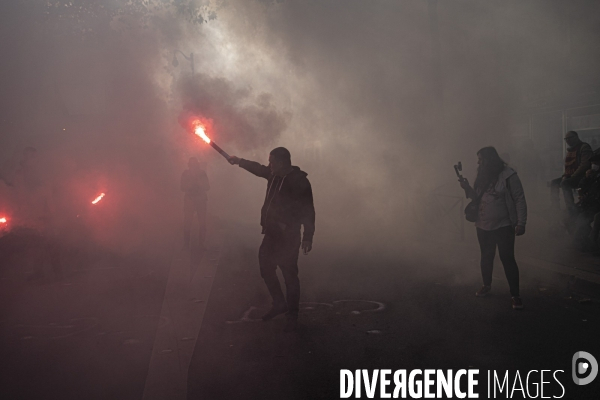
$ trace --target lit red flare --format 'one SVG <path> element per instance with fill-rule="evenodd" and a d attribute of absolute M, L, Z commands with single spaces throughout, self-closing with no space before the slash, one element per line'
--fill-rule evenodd
<path fill-rule="evenodd" d="M 9 231 L 9 227 L 8 220 L 6 217 L 0 217 L 0 236 L 2 236 L 8 232 Z"/>
<path fill-rule="evenodd" d="M 196 120 L 192 121 L 192 125 L 194 129 L 194 133 L 201 138 L 207 143 L 210 144 L 211 142 L 210 138 L 206 135 L 206 126 L 198 119 L 194 119 Z"/>
<path fill-rule="evenodd" d="M 207 124 L 197 117 L 196 119 L 193 119 L 191 123 L 195 134 L 201 138 L 208 144 L 209 144 L 226 159 L 229 160 L 230 156 L 210 139 L 206 134 L 207 128 Z M 208 122 L 210 124 L 213 122 L 209 119 Z"/>
<path fill-rule="evenodd" d="M 105 195 L 105 193 L 102 193 L 92 201 L 92 204 L 97 204 Z"/>

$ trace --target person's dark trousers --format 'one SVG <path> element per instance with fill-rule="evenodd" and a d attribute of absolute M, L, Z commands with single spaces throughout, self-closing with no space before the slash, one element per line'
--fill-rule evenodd
<path fill-rule="evenodd" d="M 506 277 L 509 285 L 511 296 L 515 297 L 519 297 L 519 273 L 514 254 L 515 232 L 513 226 L 507 226 L 492 231 L 488 231 L 477 228 L 477 235 L 481 252 L 481 269 L 484 285 L 491 286 L 492 281 L 493 263 L 497 247 L 501 261 L 503 265 Z"/>
<path fill-rule="evenodd" d="M 596 222 L 598 218 L 596 216 L 600 211 L 600 206 L 585 203 L 581 207 L 577 207 L 578 214 L 575 220 L 575 224 L 574 245 L 581 245 L 583 250 L 592 250 L 592 246 L 596 247 L 598 236 Z M 597 232 L 593 232 L 595 228 Z M 592 223 L 594 227 L 591 227 Z"/>
<path fill-rule="evenodd" d="M 575 204 L 574 199 L 573 190 L 577 188 L 579 183 L 579 179 L 575 178 L 569 178 L 563 181 L 562 177 L 551 181 L 551 203 L 555 208 L 559 208 L 559 193 L 562 188 L 562 190 L 564 199 L 566 207 L 569 212 L 573 213 L 575 209 Z"/>
<path fill-rule="evenodd" d="M 50 262 L 51 266 L 56 277 L 60 279 L 63 277 L 62 271 L 61 254 L 61 246 L 57 238 L 53 237 L 49 237 L 46 241 L 46 251 L 48 255 Z"/>
<path fill-rule="evenodd" d="M 40 278 L 44 275 L 43 268 L 46 260 L 49 260 L 53 271 L 57 279 L 61 279 L 63 275 L 60 254 L 61 249 L 58 239 L 50 234 L 44 234 L 32 230 L 27 232 L 27 251 L 32 253 L 34 256 L 34 269 L 32 277 Z"/>
<path fill-rule="evenodd" d="M 583 249 L 591 243 L 586 243 L 590 235 L 591 230 L 590 226 L 595 214 L 594 210 L 582 210 L 575 219 L 573 241 L 575 245 L 580 245 Z"/>
<path fill-rule="evenodd" d="M 266 233 L 259 250 L 259 257 L 260 273 L 268 289 L 273 300 L 273 307 L 279 307 L 286 303 L 287 298 L 288 315 L 297 317 L 299 309 L 300 285 L 298 274 L 298 258 L 301 240 L 300 230 L 295 230 L 290 232 L 283 232 L 277 235 Z M 285 299 L 279 281 L 276 274 L 277 266 L 281 269 L 285 281 L 286 289 L 286 296 Z"/>
<path fill-rule="evenodd" d="M 199 226 L 199 244 L 203 245 L 205 241 L 206 231 L 206 225 L 207 203 L 206 199 L 203 197 L 184 196 L 184 245 L 189 245 L 191 234 L 191 227 L 194 214 L 197 213 Z"/>

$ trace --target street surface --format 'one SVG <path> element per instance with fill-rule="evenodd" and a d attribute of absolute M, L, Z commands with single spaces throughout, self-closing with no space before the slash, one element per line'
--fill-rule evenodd
<path fill-rule="evenodd" d="M 321 248 L 317 242 L 310 256 L 301 256 L 302 309 L 300 330 L 292 334 L 283 333 L 284 317 L 265 323 L 257 320 L 268 308 L 269 302 L 258 273 L 256 251 L 260 238 L 250 241 L 240 234 L 231 236 L 226 258 L 218 271 L 188 376 L 188 399 L 339 399 L 339 369 L 446 369 L 479 368 L 482 380 L 487 370 L 505 371 L 564 370 L 560 378 L 568 393 L 578 394 L 576 398 L 599 398 L 600 382 L 576 388 L 571 379 L 571 358 L 576 351 L 585 350 L 593 354 L 600 354 L 598 335 L 600 324 L 598 301 L 565 291 L 566 285 L 547 285 L 532 268 L 521 265 L 521 285 L 525 308 L 521 311 L 512 310 L 506 281 L 501 266 L 496 264 L 492 295 L 487 298 L 476 298 L 473 293 L 480 287 L 477 253 L 459 254 L 449 246 L 425 246 L 415 243 L 399 243 L 393 254 L 386 255 L 367 247 L 348 251 Z M 560 396 L 561 390 L 555 388 L 545 392 Z"/>
<path fill-rule="evenodd" d="M 568 285 L 544 279 L 544 272 L 521 263 L 523 311 L 512 311 L 507 286 L 500 264 L 494 271 L 493 295 L 485 299 L 473 296 L 480 283 L 476 248 L 458 249 L 451 245 L 400 242 L 386 253 L 382 247 L 342 248 L 317 241 L 310 256 L 300 256 L 302 299 L 299 331 L 283 334 L 284 317 L 265 323 L 258 319 L 269 308 L 269 298 L 258 273 L 257 251 L 261 238 L 256 226 L 229 224 L 218 231 L 200 260 L 181 250 L 174 241 L 163 249 L 149 249 L 148 254 L 72 256 L 80 262 L 71 265 L 63 281 L 54 280 L 47 265 L 44 281 L 26 282 L 22 253 L 3 259 L 0 308 L 2 373 L 0 396 L 12 399 L 181 399 L 339 399 L 339 369 L 446 369 L 479 368 L 482 380 L 486 371 L 565 370 L 560 376 L 569 398 L 598 398 L 600 381 L 578 388 L 571 381 L 571 356 L 581 349 L 599 357 L 599 303 L 596 298 L 568 291 Z M 554 387 L 550 394 L 561 394 Z"/>

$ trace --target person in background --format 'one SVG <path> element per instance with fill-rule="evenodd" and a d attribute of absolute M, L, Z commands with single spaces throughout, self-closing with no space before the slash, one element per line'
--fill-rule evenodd
<path fill-rule="evenodd" d="M 196 157 L 191 157 L 188 162 L 188 169 L 182 172 L 180 188 L 184 193 L 184 249 L 188 249 L 190 245 L 191 233 L 191 227 L 194 215 L 197 214 L 199 226 L 199 236 L 198 241 L 200 249 L 204 247 L 206 232 L 207 198 L 207 192 L 210 188 L 209 181 L 206 172 L 202 167 Z"/>
<path fill-rule="evenodd" d="M 15 232 L 24 238 L 27 248 L 27 252 L 33 259 L 33 271 L 27 280 L 37 280 L 44 277 L 43 269 L 46 259 L 50 262 L 56 279 L 62 279 L 62 268 L 60 255 L 61 247 L 58 239 L 56 215 L 51 187 L 44 175 L 36 149 L 32 147 L 26 147 L 23 152 L 19 165 L 11 184 L 15 194 L 14 217 Z"/>
<path fill-rule="evenodd" d="M 596 252 L 600 250 L 600 246 L 598 241 L 600 234 L 600 211 L 593 216 L 592 223 L 592 228 L 590 232 L 589 239 L 589 247 L 583 249 L 588 251 L 596 251 Z"/>
<path fill-rule="evenodd" d="M 517 173 L 502 160 L 494 147 L 484 147 L 477 152 L 479 168 L 473 189 L 466 179 L 460 180 L 461 187 L 465 190 L 467 197 L 476 201 L 479 199 L 479 212 L 475 223 L 481 254 L 481 269 L 483 281 L 483 287 L 476 292 L 476 296 L 481 297 L 488 295 L 491 291 L 493 264 L 497 247 L 503 265 L 511 293 L 513 309 L 522 309 L 523 305 L 519 291 L 519 272 L 514 253 L 515 236 L 524 235 L 527 218 L 527 207 L 523 188 Z"/>
<path fill-rule="evenodd" d="M 579 184 L 590 164 L 589 159 L 594 155 L 590 145 L 581 141 L 576 131 L 570 131 L 566 133 L 564 140 L 567 146 L 567 153 L 564 164 L 564 172 L 561 177 L 551 181 L 551 202 L 554 209 L 559 209 L 559 192 L 562 188 L 565 204 L 570 216 L 575 216 L 576 212 L 574 199 L 573 190 L 579 187 Z"/>
<path fill-rule="evenodd" d="M 600 213 L 600 155 L 595 155 L 590 158 L 591 167 L 586 171 L 585 176 L 580 182 L 580 186 L 578 190 L 579 198 L 577 205 L 578 214 L 576 219 L 575 228 L 575 240 L 576 244 L 580 244 L 583 251 L 596 251 L 598 248 L 598 234 L 600 230 L 599 217 L 596 216 Z M 593 228 L 590 230 L 590 225 L 593 221 Z"/>

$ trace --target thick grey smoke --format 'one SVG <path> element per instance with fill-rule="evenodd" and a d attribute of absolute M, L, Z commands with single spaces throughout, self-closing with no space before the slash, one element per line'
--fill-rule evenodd
<path fill-rule="evenodd" d="M 179 80 L 176 94 L 180 96 L 184 112 L 179 119 L 184 129 L 189 129 L 189 119 L 193 116 L 203 117 L 212 120 L 212 128 L 219 138 L 212 138 L 223 144 L 234 143 L 236 147 L 243 151 L 272 146 L 286 129 L 290 118 L 290 112 L 279 111 L 270 94 L 265 92 L 256 94 L 249 87 L 235 88 L 232 83 L 221 77 L 211 77 L 204 74 L 198 74 Z"/>
<path fill-rule="evenodd" d="M 229 166 L 216 152 L 196 140 L 177 122 L 182 112 L 196 112 L 214 121 L 214 140 L 232 154 L 266 163 L 269 151 L 278 145 L 290 148 L 293 161 L 307 172 L 313 184 L 318 218 L 316 239 L 364 241 L 366 237 L 384 244 L 405 237 L 434 234 L 453 237 L 460 213 L 443 211 L 461 196 L 451 165 L 462 159 L 467 177 L 474 179 L 477 149 L 494 144 L 502 154 L 507 153 L 522 176 L 527 174 L 534 156 L 518 149 L 528 135 L 524 98 L 586 60 L 576 73 L 587 77 L 598 65 L 597 53 L 585 53 L 594 37 L 593 27 L 578 25 L 574 10 L 559 1 L 387 1 L 298 1 L 114 1 L 101 3 L 85 1 L 2 4 L 2 44 L 6 57 L 2 67 L 2 144 L 3 174 L 9 175 L 21 148 L 32 144 L 54 161 L 57 179 L 81 192 L 84 185 L 72 182 L 84 175 L 90 192 L 99 190 L 90 180 L 116 187 L 115 192 L 148 207 L 129 207 L 144 221 L 147 214 L 159 215 L 176 227 L 181 216 L 177 180 L 188 156 L 197 155 L 207 161 L 211 187 L 211 212 L 222 218 L 254 222 L 263 194 L 262 183 Z M 194 73 L 181 53 L 194 55 Z M 592 12 L 595 6 L 586 3 L 582 9 Z"/>

